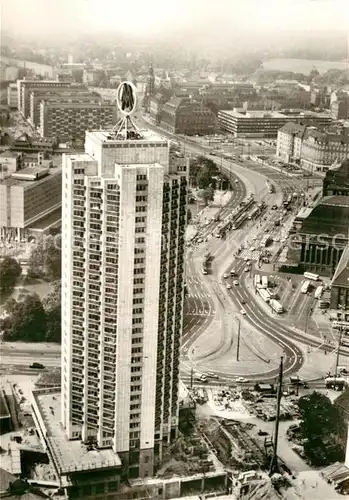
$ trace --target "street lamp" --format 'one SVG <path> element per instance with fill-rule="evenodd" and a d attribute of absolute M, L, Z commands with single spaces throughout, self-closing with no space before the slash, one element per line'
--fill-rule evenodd
<path fill-rule="evenodd" d="M 240 342 L 241 328 L 241 324 L 240 317 L 238 316 L 236 316 L 236 318 L 238 322 L 238 331 L 237 344 L 236 357 L 236 361 L 239 361 L 240 349 Z"/>

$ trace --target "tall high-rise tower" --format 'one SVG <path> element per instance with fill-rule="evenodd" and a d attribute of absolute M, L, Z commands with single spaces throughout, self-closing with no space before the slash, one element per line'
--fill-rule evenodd
<path fill-rule="evenodd" d="M 131 476 L 152 475 L 158 455 L 161 459 L 162 445 L 176 435 L 178 424 L 178 399 L 179 353 L 182 332 L 184 289 L 184 234 L 186 223 L 187 172 L 170 166 L 168 141 L 147 130 L 137 130 L 130 117 L 135 108 L 135 90 L 132 84 L 124 83 L 119 87 L 117 103 L 124 117 L 113 131 L 86 132 L 85 154 L 63 156 L 62 243 L 62 423 L 69 439 L 93 440 L 98 447 L 113 447 Z"/>

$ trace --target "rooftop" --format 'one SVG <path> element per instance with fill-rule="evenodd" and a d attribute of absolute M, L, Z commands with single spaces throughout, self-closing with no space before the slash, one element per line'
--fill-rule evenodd
<path fill-rule="evenodd" d="M 343 252 L 343 253 L 335 271 L 331 284 L 336 286 L 347 287 L 349 288 L 349 246 L 347 246 Z"/>
<path fill-rule="evenodd" d="M 60 422 L 61 408 L 61 393 L 59 388 L 52 389 L 33 391 L 33 397 L 35 401 L 46 429 L 47 442 L 56 464 L 61 474 L 64 475 L 74 472 L 102 469 L 113 467 L 121 467 L 121 461 L 119 456 L 110 449 L 101 449 L 88 451 L 85 445 L 80 440 L 69 441 Z"/>
<path fill-rule="evenodd" d="M 59 167 L 47 168 L 43 169 L 39 167 L 28 167 L 18 171 L 13 175 L 0 180 L 0 185 L 13 186 L 32 187 L 33 184 L 37 185 L 41 183 L 45 183 L 47 178 L 52 176 L 61 174 L 63 168 Z"/>
<path fill-rule="evenodd" d="M 300 232 L 304 234 L 319 235 L 331 237 L 336 236 L 338 244 L 341 239 L 348 239 L 349 215 L 349 197 L 343 196 L 328 196 L 321 199 L 317 205 L 313 209 L 307 218 L 304 219 Z"/>
<path fill-rule="evenodd" d="M 242 119 L 246 118 L 282 118 L 286 119 L 299 118 L 330 118 L 326 113 L 317 113 L 310 111 L 305 112 L 301 110 L 284 110 L 281 112 L 261 110 L 249 110 L 245 111 L 241 109 L 235 109 L 233 110 L 221 110 L 220 113 L 228 114 L 233 117 Z"/>
<path fill-rule="evenodd" d="M 125 141 L 124 139 L 116 137 L 116 133 L 111 130 L 106 130 L 104 131 L 98 130 L 94 131 L 86 131 L 86 140 L 90 136 L 92 136 L 100 142 L 104 144 L 115 144 L 124 143 Z M 156 132 L 150 129 L 141 129 L 138 131 L 142 138 L 136 140 L 139 142 L 157 142 L 168 143 L 168 139 L 160 135 Z"/>
<path fill-rule="evenodd" d="M 282 132 L 288 134 L 294 134 L 299 136 L 302 137 L 307 127 L 303 125 L 301 125 L 297 123 L 292 122 L 288 122 L 279 130 Z"/>

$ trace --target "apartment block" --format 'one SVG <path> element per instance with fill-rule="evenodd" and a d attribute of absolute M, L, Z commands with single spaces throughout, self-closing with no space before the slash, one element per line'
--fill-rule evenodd
<path fill-rule="evenodd" d="M 187 173 L 185 166 L 170 166 L 168 141 L 147 130 L 120 135 L 114 132 L 94 131 L 86 133 L 85 154 L 64 156 L 63 166 L 62 229 L 63 236 L 62 293 L 62 362 L 61 419 L 69 448 L 71 440 L 94 441 L 97 450 L 112 450 L 121 460 L 124 472 L 128 477 L 151 476 L 160 463 L 164 447 L 177 435 L 179 410 L 178 395 L 179 371 L 179 352 L 182 332 L 184 291 L 184 234 L 186 225 Z"/>
<path fill-rule="evenodd" d="M 95 93 L 91 93 L 86 87 L 86 89 L 79 87 L 74 87 L 68 88 L 65 87 L 51 90 L 44 89 L 38 90 L 34 90 L 30 91 L 29 97 L 30 101 L 30 106 L 28 120 L 34 127 L 38 127 L 40 124 L 40 104 L 42 100 L 57 100 L 65 101 L 74 100 L 79 101 L 97 98 L 100 97 Z"/>
<path fill-rule="evenodd" d="M 116 120 L 116 109 L 115 105 L 97 98 L 82 99 L 77 102 L 73 99 L 66 100 L 42 100 L 40 104 L 40 119 L 39 132 L 42 137 L 57 138 L 61 141 L 72 140 L 84 140 L 85 132 L 100 128 L 111 128 Z"/>
<path fill-rule="evenodd" d="M 54 80 L 17 80 L 18 98 L 18 110 L 20 111 L 24 118 L 28 118 L 30 109 L 30 100 L 29 95 L 31 90 L 49 90 L 63 88 L 69 88 L 73 85 L 70 82 Z"/>

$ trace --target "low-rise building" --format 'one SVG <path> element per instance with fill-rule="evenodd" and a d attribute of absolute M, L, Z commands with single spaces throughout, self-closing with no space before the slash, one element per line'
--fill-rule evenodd
<path fill-rule="evenodd" d="M 35 137 L 30 136 L 25 133 L 18 137 L 17 137 L 11 146 L 11 150 L 14 151 L 33 153 L 37 153 L 41 152 L 43 153 L 52 154 L 57 145 L 56 139 L 51 139 L 37 136 Z"/>
<path fill-rule="evenodd" d="M 168 102 L 163 105 L 161 113 L 160 122 L 162 127 L 174 134 L 195 135 L 206 135 L 215 133 L 216 129 L 216 118 L 212 111 L 204 106 L 204 105 L 189 98 L 172 97 Z"/>
<path fill-rule="evenodd" d="M 18 93 L 17 84 L 15 83 L 10 83 L 7 88 L 7 103 L 10 109 L 16 109 L 18 106 Z"/>
<path fill-rule="evenodd" d="M 12 150 L 7 150 L 0 153 L 0 175 L 2 179 L 15 172 L 21 168 L 22 155 L 20 152 L 10 151 Z"/>
<path fill-rule="evenodd" d="M 98 129 L 110 129 L 116 122 L 116 105 L 97 98 L 96 99 L 78 100 L 77 102 L 71 98 L 69 101 L 51 100 L 42 100 L 40 104 L 40 121 L 39 130 L 42 137 L 52 138 L 56 138 L 60 141 L 73 140 L 84 140 L 86 131 Z"/>
<path fill-rule="evenodd" d="M 222 110 L 218 112 L 218 123 L 220 127 L 237 137 L 246 138 L 255 138 L 259 137 L 268 138 L 272 138 L 277 137 L 278 130 L 290 121 L 306 125 L 313 125 L 326 126 L 331 123 L 331 117 L 326 113 L 317 113 L 309 111 L 305 112 L 297 110 L 284 110 L 281 112 L 270 112 L 253 110 L 236 109 L 232 110 Z"/>
<path fill-rule="evenodd" d="M 62 172 L 60 167 L 47 168 L 39 167 L 30 167 L 19 170 L 4 178 L 0 182 L 0 237 L 4 239 L 10 237 L 18 239 L 26 238 L 31 234 L 41 233 L 60 224 L 61 216 L 61 208 Z"/>
<path fill-rule="evenodd" d="M 345 311 L 349 309 L 349 247 L 347 246 L 343 252 L 343 253 L 336 269 L 331 282 L 331 300 L 330 305 L 331 309 L 341 309 Z"/>
<path fill-rule="evenodd" d="M 291 122 L 285 125 L 278 131 L 277 140 L 277 156 L 287 163 L 297 163 L 306 168 L 312 171 L 326 171 L 335 163 L 340 163 L 349 157 L 349 135 L 344 128 L 335 132 L 327 130 L 320 130 L 315 127 L 302 125 Z"/>

